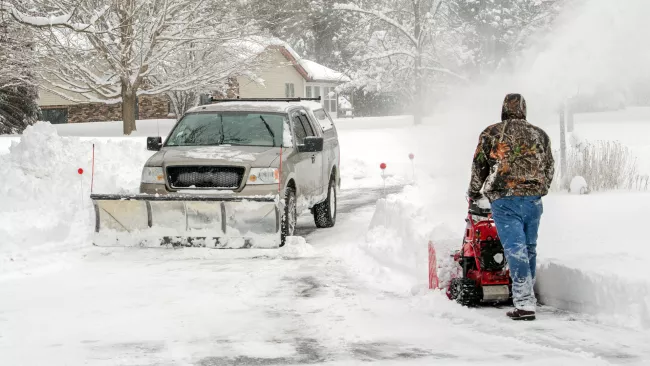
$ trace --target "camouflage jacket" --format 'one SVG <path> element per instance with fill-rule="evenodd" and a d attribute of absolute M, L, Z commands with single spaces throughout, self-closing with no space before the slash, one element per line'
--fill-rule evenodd
<path fill-rule="evenodd" d="M 511 94 L 506 97 L 502 111 L 502 122 L 487 127 L 481 134 L 473 159 L 471 179 L 468 195 L 472 197 L 478 197 L 482 188 L 484 194 L 491 202 L 500 198 L 508 196 L 543 196 L 548 193 L 554 174 L 554 164 L 549 137 L 542 129 L 531 124 L 526 121 L 526 106 L 524 98 L 518 94 Z"/>

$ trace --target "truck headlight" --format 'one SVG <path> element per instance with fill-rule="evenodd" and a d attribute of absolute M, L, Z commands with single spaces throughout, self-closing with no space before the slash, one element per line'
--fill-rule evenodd
<path fill-rule="evenodd" d="M 165 180 L 163 170 L 161 167 L 144 167 L 142 173 L 141 183 L 156 184 L 164 184 Z"/>
<path fill-rule="evenodd" d="M 275 184 L 279 183 L 279 170 L 276 168 L 251 168 L 247 182 L 247 184 Z"/>

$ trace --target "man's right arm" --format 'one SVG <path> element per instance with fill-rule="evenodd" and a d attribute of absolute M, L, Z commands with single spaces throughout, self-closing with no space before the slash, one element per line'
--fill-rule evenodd
<path fill-rule="evenodd" d="M 546 136 L 545 153 L 544 170 L 546 189 L 549 190 L 551 186 L 554 177 L 555 169 L 555 163 L 552 151 L 550 139 L 547 134 Z"/>
<path fill-rule="evenodd" d="M 487 131 L 483 131 L 480 136 L 478 144 L 473 158 L 471 176 L 470 184 L 468 192 L 468 196 L 475 199 L 480 198 L 481 194 L 480 192 L 486 179 L 489 175 L 490 171 L 490 167 L 488 161 L 489 152 L 491 151 L 490 143 L 490 139 Z"/>

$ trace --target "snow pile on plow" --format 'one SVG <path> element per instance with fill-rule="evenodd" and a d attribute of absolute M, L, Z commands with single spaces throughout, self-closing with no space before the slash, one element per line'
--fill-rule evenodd
<path fill-rule="evenodd" d="M 0 181 L 0 196 L 2 200 L 0 207 L 0 235 L 3 239 L 0 243 L 0 266 L 5 271 L 11 261 L 15 266 L 40 252 L 60 252 L 61 247 L 70 248 L 87 245 L 93 230 L 93 206 L 89 198 L 92 166 L 92 145 L 95 144 L 95 167 L 94 192 L 127 193 L 137 193 L 142 166 L 151 153 L 146 150 L 144 139 L 85 140 L 75 137 L 60 137 L 50 123 L 38 123 L 26 129 L 19 143 L 13 143 L 8 154 L 0 155 L 0 165 L 3 169 L 3 177 Z M 82 175 L 78 174 L 79 167 L 85 171 Z"/>

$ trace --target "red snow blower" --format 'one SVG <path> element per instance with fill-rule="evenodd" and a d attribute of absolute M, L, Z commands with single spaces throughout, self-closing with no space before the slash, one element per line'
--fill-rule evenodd
<path fill-rule="evenodd" d="M 480 207 L 476 201 L 470 199 L 469 204 L 468 215 L 466 219 L 467 224 L 461 249 L 453 254 L 453 258 L 462 270 L 462 275 L 452 279 L 447 290 L 447 296 L 465 306 L 474 306 L 480 303 L 494 303 L 507 302 L 511 300 L 511 281 L 503 248 L 499 238 L 496 226 L 491 216 L 491 209 Z"/>

